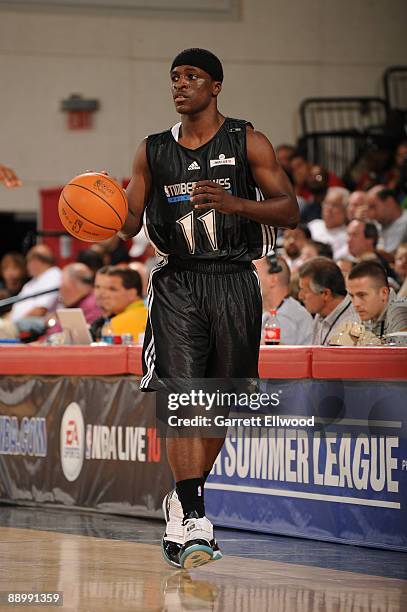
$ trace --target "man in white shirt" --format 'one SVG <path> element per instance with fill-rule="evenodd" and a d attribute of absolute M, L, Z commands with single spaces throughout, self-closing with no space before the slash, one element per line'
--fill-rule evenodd
<path fill-rule="evenodd" d="M 330 187 L 322 205 L 322 219 L 315 219 L 309 223 L 309 227 L 313 240 L 330 244 L 333 250 L 334 259 L 338 259 L 346 255 L 347 251 L 346 211 L 349 198 L 349 191 L 341 187 Z"/>
<path fill-rule="evenodd" d="M 368 191 L 369 216 L 381 224 L 382 230 L 383 249 L 387 252 L 394 252 L 402 241 L 404 233 L 407 231 L 407 211 L 402 209 L 401 205 L 398 201 L 394 190 L 386 188 L 382 185 L 377 185 Z"/>
<path fill-rule="evenodd" d="M 308 312 L 314 315 L 312 345 L 329 345 L 330 340 L 345 321 L 360 321 L 354 309 L 350 298 L 347 294 L 344 278 L 339 267 L 330 259 L 322 257 L 316 257 L 303 264 L 299 270 L 299 281 L 300 291 L 299 296 Z"/>
<path fill-rule="evenodd" d="M 45 245 L 36 245 L 30 249 L 27 255 L 27 269 L 31 279 L 23 287 L 17 297 L 19 298 L 32 295 L 40 292 L 55 289 L 55 292 L 40 296 L 26 299 L 13 305 L 10 315 L 11 320 L 15 322 L 23 318 L 30 317 L 42 317 L 55 304 L 57 295 L 61 280 L 61 270 L 55 266 L 54 258 L 50 249 Z"/>
<path fill-rule="evenodd" d="M 277 310 L 277 318 L 281 328 L 281 343 L 287 345 L 304 345 L 311 344 L 313 324 L 312 317 L 300 303 L 289 295 L 290 271 L 287 263 L 283 257 L 276 257 L 265 257 L 266 265 L 260 275 L 263 299 L 263 317 L 262 324 L 263 330 L 269 316 L 269 310 L 273 309 Z"/>

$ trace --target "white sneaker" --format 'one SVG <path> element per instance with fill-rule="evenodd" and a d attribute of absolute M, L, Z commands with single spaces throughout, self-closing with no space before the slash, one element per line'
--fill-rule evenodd
<path fill-rule="evenodd" d="M 184 515 L 182 507 L 175 489 L 173 489 L 164 498 L 162 506 L 166 523 L 166 531 L 164 535 L 165 539 L 170 540 L 178 544 L 183 545 L 184 543 L 184 528 L 183 521 Z"/>
<path fill-rule="evenodd" d="M 162 506 L 164 515 L 167 525 L 162 541 L 162 550 L 165 560 L 171 565 L 177 567 L 181 567 L 179 559 L 181 549 L 184 543 L 185 537 L 183 520 L 184 516 L 182 507 L 175 488 L 164 497 Z M 210 545 L 213 551 L 212 562 L 221 559 L 223 555 L 216 540 L 213 535 L 213 525 L 208 521 L 212 530 L 212 537 L 210 541 Z"/>
<path fill-rule="evenodd" d="M 164 498 L 162 506 L 164 515 L 166 522 L 166 529 L 161 542 L 162 554 L 167 563 L 174 567 L 181 568 L 179 556 L 184 540 L 183 510 L 178 498 L 176 491 L 172 490 Z"/>
<path fill-rule="evenodd" d="M 181 567 L 185 569 L 191 569 L 207 563 L 213 560 L 213 549 L 211 545 L 213 539 L 213 527 L 210 521 L 205 517 L 199 517 L 197 512 L 193 511 L 184 517 L 184 534 L 185 542 L 180 551 L 179 558 Z"/>

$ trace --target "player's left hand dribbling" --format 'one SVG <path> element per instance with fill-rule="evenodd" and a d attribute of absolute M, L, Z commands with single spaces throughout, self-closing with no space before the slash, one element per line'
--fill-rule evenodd
<path fill-rule="evenodd" d="M 229 193 L 220 185 L 213 181 L 206 180 L 202 181 L 198 181 L 195 185 L 190 200 L 195 209 L 214 209 L 225 214 L 233 214 L 237 212 L 236 205 L 236 198 Z"/>

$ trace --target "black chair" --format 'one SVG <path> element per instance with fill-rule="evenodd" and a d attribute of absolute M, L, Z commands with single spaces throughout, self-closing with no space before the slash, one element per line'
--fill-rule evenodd
<path fill-rule="evenodd" d="M 335 172 L 339 176 L 343 176 L 348 173 L 350 167 L 354 165 L 372 144 L 385 138 L 388 109 L 387 101 L 381 98 L 361 96 L 362 97 L 340 97 L 308 98 L 301 103 L 300 110 L 301 125 L 303 134 L 298 143 L 300 149 L 311 162 L 320 164 Z"/>

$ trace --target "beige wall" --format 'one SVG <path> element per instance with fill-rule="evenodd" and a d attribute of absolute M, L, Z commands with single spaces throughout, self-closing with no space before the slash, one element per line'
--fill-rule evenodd
<path fill-rule="evenodd" d="M 107 170 L 119 177 L 128 176 L 136 145 L 148 133 L 165 129 L 177 120 L 169 94 L 168 72 L 170 60 L 182 47 L 201 46 L 211 49 L 223 59 L 226 77 L 219 108 L 228 115 L 251 119 L 257 128 L 265 132 L 275 145 L 282 141 L 293 141 L 299 134 L 297 107 L 304 97 L 323 95 L 376 95 L 381 93 L 380 85 L 382 72 L 388 65 L 406 62 L 405 28 L 407 17 L 407 0 L 242 0 L 241 17 L 236 21 L 195 20 L 175 14 L 172 18 L 24 12 L 0 10 L 0 161 L 14 166 L 24 180 L 24 188 L 11 191 L 0 188 L 0 210 L 36 210 L 38 206 L 38 188 L 63 184 L 75 174 L 90 168 Z M 101 100 L 101 110 L 97 113 L 94 130 L 82 133 L 67 131 L 64 114 L 59 111 L 60 101 L 73 93 Z"/>

